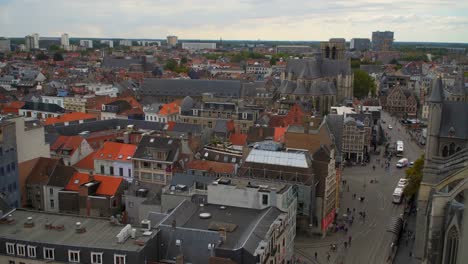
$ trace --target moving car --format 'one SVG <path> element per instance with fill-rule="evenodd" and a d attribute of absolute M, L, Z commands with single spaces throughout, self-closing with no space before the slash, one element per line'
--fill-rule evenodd
<path fill-rule="evenodd" d="M 407 158 L 403 158 L 399 160 L 398 161 L 396 165 L 397 168 L 400 168 L 407 167 L 409 163 Z"/>
<path fill-rule="evenodd" d="M 388 125 L 388 129 L 391 129 L 394 128 L 390 125 Z"/>

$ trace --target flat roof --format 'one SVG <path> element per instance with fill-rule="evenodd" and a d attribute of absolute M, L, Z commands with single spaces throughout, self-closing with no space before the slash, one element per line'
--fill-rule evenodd
<path fill-rule="evenodd" d="M 241 248 L 250 235 L 253 231 L 258 220 L 265 212 L 265 210 L 261 210 L 244 208 L 225 206 L 226 209 L 221 209 L 220 205 L 206 204 L 203 206 L 197 206 L 196 210 L 182 227 L 203 230 L 211 230 L 216 232 L 217 230 L 210 229 L 210 224 L 217 223 L 223 223 L 236 225 L 234 231 L 230 232 L 226 232 L 226 240 L 218 247 L 221 248 L 234 249 Z M 210 213 L 211 217 L 207 219 L 203 219 L 198 216 L 202 213 Z"/>
<path fill-rule="evenodd" d="M 263 150 L 253 149 L 249 154 L 245 162 L 249 162 L 267 164 L 285 166 L 295 167 L 302 168 L 309 168 L 309 167 L 306 155 L 303 153 L 298 153 L 279 151 L 267 151 Z"/>
<path fill-rule="evenodd" d="M 129 238 L 123 243 L 118 243 L 116 237 L 126 225 L 113 225 L 106 219 L 93 218 L 51 213 L 17 209 L 11 214 L 15 221 L 11 224 L 0 224 L 0 237 L 7 239 L 15 240 L 28 241 L 36 243 L 41 243 L 53 245 L 64 245 L 74 247 L 105 249 L 128 251 L 139 251 L 145 247 L 134 244 L 136 240 L 146 242 L 156 235 L 156 231 L 150 236 L 143 236 L 140 228 L 137 228 L 136 239 Z M 64 231 L 53 230 L 44 228 L 47 222 L 55 226 L 64 226 Z M 77 221 L 81 223 L 81 227 L 86 228 L 86 232 L 82 233 L 76 233 L 75 229 Z M 32 217 L 34 223 L 34 227 L 24 227 L 24 223 L 26 222 L 28 217 Z"/>

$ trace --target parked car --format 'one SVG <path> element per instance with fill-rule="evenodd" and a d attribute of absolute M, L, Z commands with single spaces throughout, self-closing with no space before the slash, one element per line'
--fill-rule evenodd
<path fill-rule="evenodd" d="M 403 158 L 399 160 L 398 161 L 396 165 L 397 168 L 400 168 L 407 167 L 409 163 L 407 158 Z"/>

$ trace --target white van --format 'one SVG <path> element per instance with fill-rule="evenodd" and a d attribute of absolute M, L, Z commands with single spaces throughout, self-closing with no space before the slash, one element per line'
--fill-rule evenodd
<path fill-rule="evenodd" d="M 398 161 L 396 165 L 397 168 L 402 168 L 408 166 L 409 163 L 407 158 L 405 158 L 398 160 Z"/>

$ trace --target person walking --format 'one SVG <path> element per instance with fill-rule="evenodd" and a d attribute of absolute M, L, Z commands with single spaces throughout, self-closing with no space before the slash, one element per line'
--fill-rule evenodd
<path fill-rule="evenodd" d="M 345 240 L 344 244 L 345 250 L 347 248 L 348 244 Z"/>
<path fill-rule="evenodd" d="M 350 236 L 349 235 L 348 240 L 349 245 L 351 245 L 352 240 L 352 236 Z"/>
<path fill-rule="evenodd" d="M 329 255 L 331 254 L 327 252 L 327 262 L 330 262 L 330 258 L 331 256 Z"/>
<path fill-rule="evenodd" d="M 317 261 L 318 255 L 317 251 L 316 253 L 315 251 L 314 256 L 316 261 Z"/>

